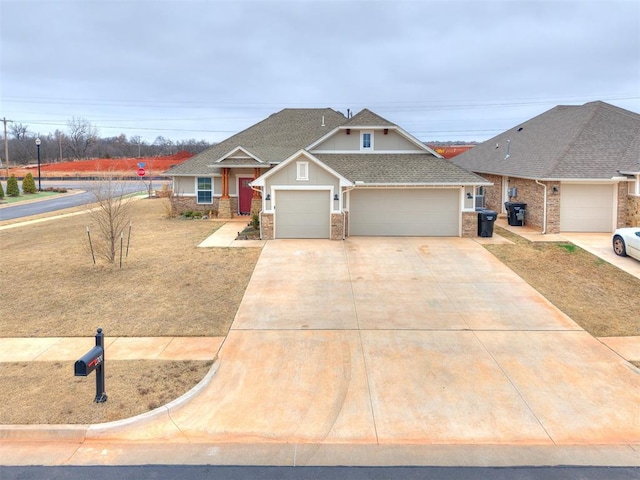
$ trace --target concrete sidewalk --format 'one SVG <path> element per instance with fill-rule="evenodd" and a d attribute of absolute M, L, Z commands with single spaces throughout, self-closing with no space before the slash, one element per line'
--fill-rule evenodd
<path fill-rule="evenodd" d="M 198 247 L 208 248 L 221 247 L 241 247 L 239 248 L 255 247 L 260 248 L 267 242 L 263 240 L 248 240 L 238 239 L 239 234 L 246 226 L 248 222 L 248 217 L 236 217 L 229 220 L 205 240 L 198 245 Z"/>
<path fill-rule="evenodd" d="M 151 338 L 129 337 L 111 337 L 105 336 L 105 357 L 111 360 L 211 360 L 215 358 L 225 337 L 155 337 Z M 73 337 L 67 338 L 55 337 L 53 338 L 0 338 L 0 362 L 57 361 L 67 361 L 72 362 L 76 360 L 95 345 L 95 337 Z"/>

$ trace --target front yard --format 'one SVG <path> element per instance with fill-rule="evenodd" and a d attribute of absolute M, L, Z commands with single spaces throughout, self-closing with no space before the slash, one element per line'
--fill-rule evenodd
<path fill-rule="evenodd" d="M 224 336 L 228 332 L 260 253 L 259 248 L 227 248 L 201 249 L 196 246 L 222 224 L 212 220 L 167 219 L 164 199 L 135 200 L 130 249 L 121 268 L 100 263 L 95 266 L 85 244 L 90 218 L 85 214 L 0 231 L 2 288 L 0 294 L 2 308 L 1 337 L 30 337 L 81 336 L 91 340 L 97 327 L 102 327 L 107 336 Z M 106 370 L 109 401 L 103 404 L 93 404 L 94 378 L 74 378 L 71 364 L 56 362 L 0 363 L 0 424 L 65 423 L 97 423 L 124 418 L 148 411 L 181 395 L 203 378 L 211 362 L 110 361 Z M 488 249 L 558 307 L 595 336 L 640 335 L 638 304 L 640 280 L 570 244 L 532 244 L 498 228 L 496 233 L 513 239 L 514 245 L 487 245 Z"/>

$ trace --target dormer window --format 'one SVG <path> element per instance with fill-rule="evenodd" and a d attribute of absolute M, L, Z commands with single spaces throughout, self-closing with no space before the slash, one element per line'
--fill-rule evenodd
<path fill-rule="evenodd" d="M 361 133 L 361 139 L 360 150 L 363 151 L 369 151 L 373 150 L 373 132 L 369 131 L 364 131 L 362 132 Z"/>
<path fill-rule="evenodd" d="M 308 162 L 304 162 L 300 161 L 298 162 L 297 163 L 297 176 L 296 180 L 301 181 L 309 181 Z"/>

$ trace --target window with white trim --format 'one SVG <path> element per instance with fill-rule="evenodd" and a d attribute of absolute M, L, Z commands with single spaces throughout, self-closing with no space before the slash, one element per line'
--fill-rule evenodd
<path fill-rule="evenodd" d="M 213 185 L 212 178 L 208 177 L 197 177 L 197 204 L 211 204 L 213 196 Z"/>
<path fill-rule="evenodd" d="M 369 131 L 365 131 L 361 132 L 361 137 L 360 150 L 366 151 L 373 150 L 373 132 Z"/>
<path fill-rule="evenodd" d="M 299 181 L 309 181 L 308 162 L 297 162 L 297 178 L 295 178 Z"/>
<path fill-rule="evenodd" d="M 476 186 L 475 191 L 475 207 L 478 208 L 484 208 L 485 206 L 485 190 L 484 186 Z"/>

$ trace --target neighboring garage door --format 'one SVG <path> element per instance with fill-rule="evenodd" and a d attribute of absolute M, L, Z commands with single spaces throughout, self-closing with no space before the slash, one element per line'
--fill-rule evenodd
<path fill-rule="evenodd" d="M 350 192 L 349 219 L 349 235 L 358 236 L 459 236 L 460 213 L 459 202 L 459 189 L 356 189 Z"/>
<path fill-rule="evenodd" d="M 275 194 L 275 238 L 330 238 L 330 192 L 326 190 L 277 190 Z"/>
<path fill-rule="evenodd" d="M 560 230 L 566 232 L 611 232 L 613 227 L 614 185 L 599 185 L 561 184 Z"/>

